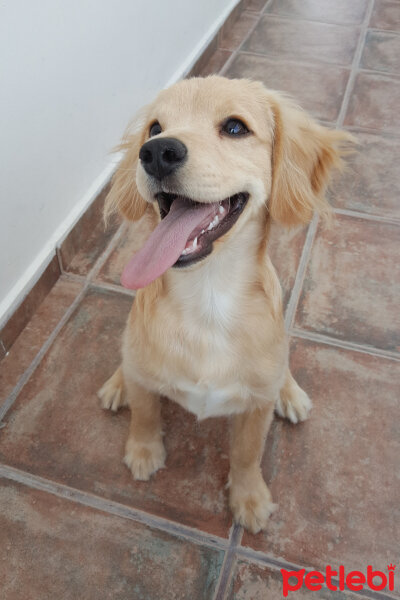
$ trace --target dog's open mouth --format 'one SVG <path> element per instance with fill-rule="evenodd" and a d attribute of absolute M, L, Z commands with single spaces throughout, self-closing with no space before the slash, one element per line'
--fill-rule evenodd
<path fill-rule="evenodd" d="M 123 285 L 131 289 L 138 289 L 144 287 L 156 279 L 170 267 L 182 267 L 190 265 L 200 260 L 212 252 L 214 241 L 226 233 L 234 224 L 243 210 L 250 195 L 246 192 L 242 192 L 218 202 L 212 203 L 201 203 L 173 194 L 161 192 L 156 197 L 160 211 L 161 221 L 148 239 L 145 245 L 133 258 L 125 268 L 121 280 Z"/>
<path fill-rule="evenodd" d="M 177 261 L 172 265 L 175 267 L 183 267 L 198 261 L 212 252 L 212 243 L 227 232 L 231 228 L 238 218 L 245 206 L 249 195 L 243 192 L 216 203 L 208 204 L 201 203 L 185 198 L 179 198 L 177 195 L 164 193 L 157 194 L 157 200 L 159 205 L 161 220 L 167 216 L 174 201 L 178 200 L 182 205 L 186 205 L 188 210 L 203 209 L 208 206 L 210 210 L 190 234 L 183 250 Z"/>

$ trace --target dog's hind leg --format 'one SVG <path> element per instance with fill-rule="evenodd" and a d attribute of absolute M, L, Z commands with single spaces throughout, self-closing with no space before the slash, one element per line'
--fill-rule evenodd
<path fill-rule="evenodd" d="M 275 409 L 278 415 L 289 420 L 293 423 L 297 423 L 306 420 L 312 407 L 312 403 L 309 397 L 299 386 L 291 374 L 289 369 L 287 369 L 286 379 L 282 388 L 281 387 L 280 394 Z"/>
<path fill-rule="evenodd" d="M 116 412 L 120 407 L 127 406 L 127 403 L 124 392 L 124 380 L 121 365 L 105 383 L 97 393 L 100 400 L 102 408 Z"/>

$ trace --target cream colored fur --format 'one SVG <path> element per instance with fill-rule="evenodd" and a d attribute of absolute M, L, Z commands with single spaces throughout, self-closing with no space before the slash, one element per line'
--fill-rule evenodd
<path fill-rule="evenodd" d="M 330 209 L 323 196 L 332 169 L 340 167 L 346 144 L 353 140 L 348 134 L 320 126 L 282 94 L 266 90 L 262 83 L 213 77 L 183 81 L 160 93 L 156 100 L 143 110 L 141 122 L 123 139 L 124 158 L 115 176 L 106 206 L 106 216 L 117 209 L 137 225 L 143 238 L 143 229 L 152 230 L 160 220 L 153 183 L 142 167 L 138 155 L 141 145 L 148 139 L 150 126 L 156 120 L 162 125 L 163 135 L 180 139 L 188 147 L 188 160 L 178 170 L 172 188 L 163 191 L 179 194 L 201 202 L 217 202 L 244 190 L 251 195 L 235 226 L 215 242 L 213 253 L 200 262 L 185 269 L 170 269 L 155 281 L 137 293 L 124 335 L 122 365 L 99 392 L 104 408 L 115 410 L 124 403 L 131 407 L 132 419 L 124 460 L 136 479 L 148 479 L 165 461 L 160 412 L 160 396 L 167 396 L 201 418 L 230 414 L 232 421 L 229 486 L 231 507 L 235 520 L 254 533 L 266 527 L 269 515 L 276 508 L 261 474 L 260 463 L 265 440 L 274 410 L 294 423 L 306 419 L 312 404 L 306 393 L 297 385 L 288 368 L 288 345 L 284 328 L 280 285 L 267 252 L 268 233 L 271 218 L 287 226 L 309 222 L 315 209 L 328 216 Z M 236 117 L 245 122 L 251 134 L 238 140 L 221 134 L 221 123 L 228 117 Z"/>

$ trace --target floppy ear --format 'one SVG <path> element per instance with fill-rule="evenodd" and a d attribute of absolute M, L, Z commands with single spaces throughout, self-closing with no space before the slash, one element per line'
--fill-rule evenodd
<path fill-rule="evenodd" d="M 326 217 L 330 216 L 331 209 L 325 197 L 325 192 L 334 169 L 341 169 L 344 164 L 341 157 L 351 152 L 349 145 L 356 141 L 351 135 L 343 131 L 331 130 L 320 125 L 285 96 L 274 92 L 269 92 L 268 97 L 274 117 L 274 131 L 272 165 L 272 186 L 269 204 L 269 211 L 273 219 L 289 226 L 309 222 L 312 218 L 314 210 Z"/>
<path fill-rule="evenodd" d="M 139 151 L 144 141 L 143 134 L 138 132 L 132 133 L 126 132 L 122 141 L 115 149 L 115 151 L 123 152 L 123 156 L 113 177 L 112 176 L 111 187 L 106 199 L 104 209 L 104 218 L 107 223 L 111 215 L 119 211 L 125 218 L 131 221 L 136 221 L 142 217 L 146 209 L 147 205 L 146 201 L 140 196 L 136 186 L 136 170 L 139 158 Z"/>

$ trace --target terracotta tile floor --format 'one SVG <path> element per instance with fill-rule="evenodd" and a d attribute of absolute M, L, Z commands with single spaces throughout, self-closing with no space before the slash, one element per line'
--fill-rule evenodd
<path fill-rule="evenodd" d="M 126 409 L 114 416 L 100 410 L 95 393 L 117 364 L 120 337 L 134 295 L 120 288 L 119 276 L 126 259 L 141 242 L 133 228 L 116 223 L 105 233 L 100 220 L 103 194 L 60 250 L 64 272 L 0 364 L 0 596 L 2 600 L 107 599 L 275 600 L 283 597 L 281 568 L 323 569 L 328 564 L 366 572 L 367 564 L 386 572 L 389 563 L 398 565 L 400 546 L 400 334 L 399 310 L 400 156 L 400 0 L 268 0 L 248 0 L 238 22 L 219 36 L 219 45 L 201 72 L 256 78 L 290 93 L 320 121 L 355 132 L 361 146 L 351 161 L 351 167 L 329 193 L 337 217 L 329 230 L 315 219 L 309 227 L 296 230 L 271 229 L 270 251 L 283 285 L 287 327 L 291 336 L 293 373 L 315 401 L 311 419 L 297 427 L 276 418 L 268 437 L 263 462 L 263 473 L 279 506 L 265 533 L 253 536 L 233 526 L 227 506 L 228 428 L 225 418 L 200 422 L 167 400 L 163 406 L 168 465 L 147 483 L 135 483 L 121 461 L 129 416 Z M 400 598 L 400 578 L 392 592 L 306 591 L 291 592 L 288 598 L 327 600 L 366 598 Z"/>

